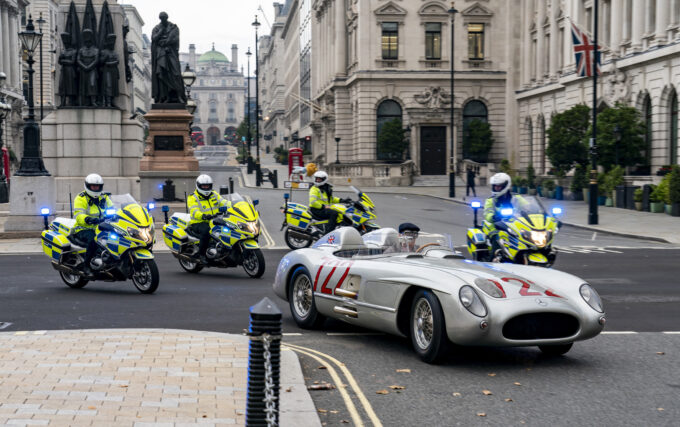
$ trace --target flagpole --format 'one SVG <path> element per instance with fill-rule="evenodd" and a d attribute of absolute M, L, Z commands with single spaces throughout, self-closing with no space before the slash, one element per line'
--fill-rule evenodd
<path fill-rule="evenodd" d="M 593 225 L 598 225 L 598 198 L 599 192 L 597 178 L 597 145 L 596 141 L 597 125 L 597 84 L 598 44 L 598 22 L 599 18 L 598 7 L 599 0 L 594 0 L 594 44 L 592 61 L 593 65 L 592 71 L 593 77 L 593 93 L 592 116 L 592 136 L 590 140 L 591 169 L 589 189 L 589 205 L 588 224 Z"/>

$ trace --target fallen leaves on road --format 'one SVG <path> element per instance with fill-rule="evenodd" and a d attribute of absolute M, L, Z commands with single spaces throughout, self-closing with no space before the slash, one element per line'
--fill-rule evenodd
<path fill-rule="evenodd" d="M 317 369 L 322 370 L 324 370 L 328 368 L 324 365 L 319 366 Z"/>
<path fill-rule="evenodd" d="M 389 391 L 385 389 L 380 390 L 376 391 L 376 394 L 379 394 L 384 395 L 389 394 Z"/>
<path fill-rule="evenodd" d="M 493 377 L 497 376 L 496 375 L 496 373 L 489 373 L 488 376 Z"/>
<path fill-rule="evenodd" d="M 658 352 L 655 354 L 660 355 L 665 355 L 665 352 Z"/>
<path fill-rule="evenodd" d="M 514 385 L 517 386 L 521 386 L 521 383 L 517 382 L 514 382 Z"/>
<path fill-rule="evenodd" d="M 396 369 L 396 372 L 401 373 L 409 373 L 412 371 L 409 369 Z"/>
<path fill-rule="evenodd" d="M 329 412 L 325 409 L 323 409 L 319 408 L 318 411 L 320 413 L 326 413 Z"/>
<path fill-rule="evenodd" d="M 335 410 L 331 410 L 330 413 L 335 414 L 339 413 L 339 411 Z"/>
<path fill-rule="evenodd" d="M 336 388 L 333 384 L 325 382 L 325 383 L 316 384 L 308 386 L 307 389 L 310 390 L 331 390 Z"/>
<path fill-rule="evenodd" d="M 664 411 L 664 408 L 657 408 L 658 411 Z"/>
<path fill-rule="evenodd" d="M 96 406 L 88 406 L 88 409 L 93 410 L 97 409 L 96 408 Z"/>
<path fill-rule="evenodd" d="M 476 415 L 479 417 L 486 417 L 486 413 L 482 412 L 478 412 Z"/>
<path fill-rule="evenodd" d="M 461 393 L 457 392 L 454 392 L 453 395 L 455 397 L 460 397 L 462 396 Z"/>
<path fill-rule="evenodd" d="M 349 424 L 349 421 L 347 420 L 343 420 L 345 419 L 341 420 L 341 423 L 345 424 Z"/>
<path fill-rule="evenodd" d="M 511 402 L 514 400 L 510 398 L 506 398 L 505 400 L 504 398 L 505 402 Z"/>
<path fill-rule="evenodd" d="M 293 386 L 289 387 L 286 389 L 284 390 L 287 392 L 291 392 L 292 391 L 292 387 Z"/>
<path fill-rule="evenodd" d="M 119 387 L 123 388 L 127 388 L 129 386 L 127 385 L 120 385 Z"/>
<path fill-rule="evenodd" d="M 405 386 L 396 385 L 393 385 L 389 386 L 390 389 L 395 390 L 402 390 L 406 388 Z"/>
<path fill-rule="evenodd" d="M 488 395 L 492 395 L 494 394 L 490 391 L 488 390 L 484 390 L 481 392 L 485 395 L 490 396 Z"/>

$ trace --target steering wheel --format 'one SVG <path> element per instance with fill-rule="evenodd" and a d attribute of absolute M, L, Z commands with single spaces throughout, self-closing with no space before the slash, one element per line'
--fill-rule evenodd
<path fill-rule="evenodd" d="M 428 243 L 421 246 L 417 248 L 415 252 L 418 253 L 419 253 L 424 249 L 428 247 L 435 246 L 440 246 L 439 243 L 431 242 L 433 243 Z"/>

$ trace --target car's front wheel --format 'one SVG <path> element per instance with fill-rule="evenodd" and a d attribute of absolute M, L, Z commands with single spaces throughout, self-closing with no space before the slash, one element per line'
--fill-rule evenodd
<path fill-rule="evenodd" d="M 560 356 L 566 354 L 572 347 L 574 343 L 566 343 L 568 344 L 550 345 L 540 345 L 538 346 L 542 353 L 548 356 Z"/>
<path fill-rule="evenodd" d="M 313 283 L 310 275 L 308 271 L 305 267 L 300 266 L 292 274 L 288 288 L 288 296 L 291 312 L 297 325 L 304 329 L 314 329 L 320 327 L 326 318 L 317 311 L 315 304 Z"/>
<path fill-rule="evenodd" d="M 428 363 L 437 363 L 446 355 L 449 343 L 446 334 L 446 327 L 442 308 L 440 303 L 432 291 L 428 290 L 419 290 L 415 295 L 411 306 L 410 327 L 412 343 L 415 351 L 422 360 Z"/>

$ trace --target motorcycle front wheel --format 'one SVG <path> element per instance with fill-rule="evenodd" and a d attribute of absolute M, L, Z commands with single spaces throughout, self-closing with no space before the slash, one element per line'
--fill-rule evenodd
<path fill-rule="evenodd" d="M 247 250 L 243 251 L 243 267 L 246 273 L 252 278 L 260 278 L 264 274 L 265 268 L 265 262 L 264 257 L 262 251 L 258 248 L 259 249 Z"/>
<path fill-rule="evenodd" d="M 159 284 L 159 271 L 154 259 L 148 259 L 139 261 L 135 266 L 132 278 L 133 283 L 139 292 L 146 294 L 151 294 L 155 292 Z"/>

